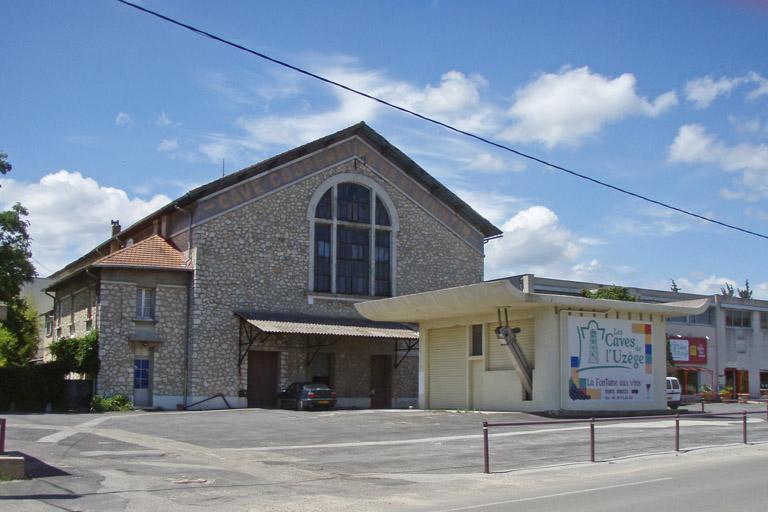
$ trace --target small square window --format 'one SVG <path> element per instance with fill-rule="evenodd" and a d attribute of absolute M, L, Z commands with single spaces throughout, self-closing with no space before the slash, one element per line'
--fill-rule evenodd
<path fill-rule="evenodd" d="M 470 356 L 483 356 L 483 344 L 482 342 L 483 328 L 481 324 L 471 325 L 471 349 Z"/>

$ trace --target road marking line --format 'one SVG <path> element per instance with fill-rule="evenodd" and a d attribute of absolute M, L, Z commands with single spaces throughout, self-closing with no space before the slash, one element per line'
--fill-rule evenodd
<path fill-rule="evenodd" d="M 68 428 L 68 429 L 60 431 L 38 439 L 38 442 L 43 443 L 56 443 L 78 433 L 78 430 L 73 430 Z"/>
<path fill-rule="evenodd" d="M 80 453 L 81 456 L 88 457 L 113 456 L 161 456 L 166 454 L 164 452 L 157 450 L 125 450 L 121 451 L 96 450 L 92 451 L 84 451 Z"/>
<path fill-rule="evenodd" d="M 636 482 L 578 490 L 524 498 L 493 502 L 483 504 L 439 510 L 434 512 L 456 512 L 468 510 L 478 509 L 501 505 L 539 500 L 572 495 L 583 494 L 587 493 L 621 488 L 648 484 L 657 482 L 673 480 L 675 478 L 669 477 L 661 478 Z"/>
<path fill-rule="evenodd" d="M 303 445 L 290 445 L 234 448 L 224 448 L 219 451 L 273 451 L 294 450 L 328 448 L 340 448 L 374 446 L 399 445 L 432 443 L 463 440 L 478 439 L 482 439 L 482 434 L 469 434 L 464 435 L 408 439 L 379 441 L 366 441 L 342 443 L 334 443 Z M 546 432 L 559 432 L 577 430 L 584 430 L 589 427 L 585 426 L 557 428 L 523 431 L 507 432 L 503 433 L 491 434 L 491 438 L 507 437 L 528 435 Z"/>

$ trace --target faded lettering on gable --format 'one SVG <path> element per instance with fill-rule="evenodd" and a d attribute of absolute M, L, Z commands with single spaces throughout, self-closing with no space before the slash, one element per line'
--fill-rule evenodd
<path fill-rule="evenodd" d="M 415 201 L 477 250 L 482 251 L 483 235 L 448 207 L 438 200 L 412 179 L 358 139 L 352 139 L 320 152 L 310 157 L 284 166 L 277 170 L 234 186 L 216 195 L 205 198 L 198 202 L 194 222 L 198 223 L 283 187 L 356 155 L 364 159 L 367 165 Z"/>

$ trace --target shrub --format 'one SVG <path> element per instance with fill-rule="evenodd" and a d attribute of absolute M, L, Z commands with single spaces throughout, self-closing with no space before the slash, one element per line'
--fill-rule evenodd
<path fill-rule="evenodd" d="M 8 366 L 0 368 L 0 410 L 9 410 L 12 403 L 14 409 L 20 411 L 44 411 L 47 404 L 51 404 L 54 408 L 59 408 L 62 400 L 64 376 L 65 372 L 57 363 L 47 363 L 38 365 L 24 366 Z"/>
<path fill-rule="evenodd" d="M 67 372 L 73 372 L 92 377 L 96 375 L 99 369 L 98 348 L 98 331 L 92 331 L 79 338 L 63 338 L 55 342 L 50 345 L 50 350 L 56 362 L 60 364 Z"/>
<path fill-rule="evenodd" d="M 103 397 L 98 395 L 94 396 L 91 402 L 91 412 L 104 412 L 127 411 L 133 410 L 133 406 L 130 400 L 126 395 L 119 394 L 112 395 Z"/>

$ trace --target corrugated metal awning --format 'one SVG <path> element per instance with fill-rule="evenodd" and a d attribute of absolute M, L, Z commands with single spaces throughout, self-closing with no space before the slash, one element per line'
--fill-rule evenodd
<path fill-rule="evenodd" d="M 240 311 L 235 313 L 248 323 L 263 332 L 270 333 L 313 335 L 344 336 L 387 339 L 418 340 L 418 331 L 413 327 L 403 324 L 387 322 L 375 322 L 363 319 L 355 319 L 285 314 L 281 313 Z"/>

